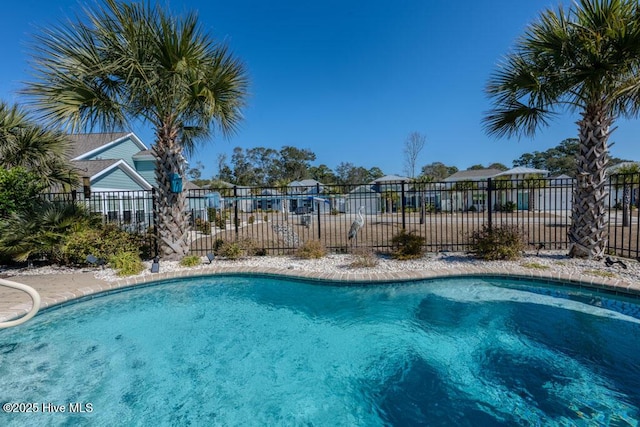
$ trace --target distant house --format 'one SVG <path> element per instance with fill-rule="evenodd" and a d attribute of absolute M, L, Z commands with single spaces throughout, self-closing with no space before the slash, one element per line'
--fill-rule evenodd
<path fill-rule="evenodd" d="M 348 213 L 357 213 L 360 207 L 364 207 L 364 213 L 371 214 L 382 212 L 381 194 L 376 189 L 375 185 L 371 184 L 364 184 L 366 185 L 361 185 L 355 188 L 346 195 L 345 200 L 345 211 Z"/>
<path fill-rule="evenodd" d="M 514 203 L 517 209 L 532 209 L 536 203 L 536 197 L 539 189 L 527 184 L 528 178 L 546 178 L 550 172 L 545 170 L 523 167 L 517 167 L 504 171 L 493 169 L 479 169 L 460 171 L 444 179 L 450 190 L 441 202 L 443 211 L 454 211 L 474 209 L 478 211 L 483 211 L 489 208 L 487 204 L 487 189 L 488 181 L 490 177 L 494 183 L 492 188 L 496 189 L 491 209 L 499 209 L 509 203 Z"/>
<path fill-rule="evenodd" d="M 395 175 L 387 175 L 374 180 L 367 184 L 359 186 L 348 193 L 345 198 L 345 208 L 346 212 L 357 212 L 360 206 L 364 207 L 366 213 L 390 212 L 398 211 L 401 205 L 403 189 L 407 198 L 411 184 L 411 179 L 406 177 Z"/>
<path fill-rule="evenodd" d="M 329 211 L 332 202 L 329 198 L 325 198 L 322 193 L 325 191 L 325 185 L 314 179 L 304 179 L 306 180 L 294 181 L 288 184 L 289 211 L 300 214 L 314 212 L 319 207 L 321 212 L 325 212 Z"/>

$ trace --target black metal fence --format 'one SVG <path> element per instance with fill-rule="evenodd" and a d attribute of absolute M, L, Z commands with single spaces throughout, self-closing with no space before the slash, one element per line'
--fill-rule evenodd
<path fill-rule="evenodd" d="M 511 225 L 522 228 L 532 249 L 568 249 L 568 230 L 571 223 L 572 196 L 575 183 L 571 178 L 545 179 L 505 179 L 495 178 L 484 181 L 468 181 L 425 183 L 409 182 L 382 182 L 350 186 L 322 185 L 275 187 L 229 187 L 187 191 L 191 229 L 190 233 L 191 253 L 200 254 L 211 253 L 220 241 L 250 240 L 253 246 L 270 254 L 291 253 L 305 241 L 318 239 L 332 252 L 349 252 L 357 248 L 366 248 L 382 252 L 390 250 L 392 238 L 402 230 L 423 236 L 425 250 L 433 252 L 442 250 L 461 251 L 469 250 L 469 234 L 484 227 Z M 639 256 L 640 188 L 640 174 L 611 175 L 607 188 L 609 195 L 605 202 L 608 209 L 609 225 L 608 252 L 633 259 Z M 100 214 L 105 222 L 111 222 L 133 232 L 152 233 L 154 229 L 154 194 L 150 191 L 93 193 L 89 199 L 81 193 L 65 196 L 87 205 L 90 210 Z M 347 238 L 352 223 L 359 218 L 360 207 L 363 224 L 353 239 Z"/>

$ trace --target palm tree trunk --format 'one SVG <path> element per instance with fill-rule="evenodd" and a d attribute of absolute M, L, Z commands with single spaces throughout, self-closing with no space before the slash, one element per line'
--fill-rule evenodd
<path fill-rule="evenodd" d="M 573 197 L 572 222 L 569 232 L 569 253 L 570 257 L 591 258 L 601 258 L 604 254 L 608 240 L 607 216 L 604 202 L 607 196 L 606 185 L 606 168 L 608 161 L 607 142 L 610 135 L 610 127 L 613 121 L 611 117 L 605 113 L 603 108 L 589 106 L 583 114 L 582 120 L 578 122 L 580 134 L 579 152 L 577 156 L 577 165 L 576 186 Z"/>
<path fill-rule="evenodd" d="M 178 141 L 178 130 L 170 126 L 164 126 L 158 130 L 156 143 L 153 148 L 156 156 L 156 165 L 155 174 L 158 187 L 158 199 L 156 205 L 158 222 L 157 226 L 160 256 L 164 259 L 171 260 L 179 260 L 187 254 L 189 249 L 189 241 L 188 237 L 189 229 L 186 207 L 186 198 L 184 192 L 175 193 L 171 191 L 171 175 L 175 173 L 180 175 L 184 181 L 185 160 L 182 152 L 182 148 Z"/>

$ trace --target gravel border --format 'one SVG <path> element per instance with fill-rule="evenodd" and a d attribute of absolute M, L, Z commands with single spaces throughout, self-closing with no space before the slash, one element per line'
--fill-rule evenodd
<path fill-rule="evenodd" d="M 349 273 L 376 274 L 409 272 L 458 270 L 465 271 L 477 268 L 484 270 L 512 271 L 516 274 L 529 275 L 534 273 L 552 276 L 565 275 L 590 277 L 593 282 L 616 280 L 633 284 L 640 282 L 640 262 L 635 260 L 612 258 L 622 262 L 607 266 L 604 260 L 590 260 L 571 258 L 562 251 L 546 251 L 539 254 L 526 252 L 523 257 L 514 261 L 481 261 L 466 253 L 450 253 L 428 254 L 419 259 L 403 261 L 393 260 L 385 256 L 376 256 L 377 265 L 369 267 L 355 267 L 350 264 L 359 258 L 355 255 L 345 255 L 331 254 L 319 259 L 306 260 L 291 256 L 276 256 L 254 257 L 237 260 L 215 258 L 211 265 L 206 257 L 201 257 L 202 263 L 197 267 L 183 267 L 176 261 L 160 261 L 161 273 L 176 273 L 183 272 L 192 274 L 202 269 L 204 274 L 212 266 L 242 270 L 254 268 L 258 271 L 277 269 L 305 273 L 332 274 Z M 73 274 L 79 272 L 93 271 L 96 279 L 108 282 L 136 279 L 150 279 L 154 275 L 150 271 L 151 262 L 145 262 L 145 270 L 138 276 L 119 277 L 113 269 L 78 269 L 66 267 L 52 266 L 24 268 L 0 268 L 0 274 L 9 276 Z"/>

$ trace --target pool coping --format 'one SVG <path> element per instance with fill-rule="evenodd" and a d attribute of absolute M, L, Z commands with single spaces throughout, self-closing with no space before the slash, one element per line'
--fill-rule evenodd
<path fill-rule="evenodd" d="M 39 290 L 41 297 L 41 311 L 85 299 L 99 297 L 110 293 L 122 291 L 140 286 L 149 286 L 176 279 L 222 275 L 267 276 L 309 280 L 319 282 L 337 282 L 347 285 L 363 285 L 446 278 L 480 277 L 501 278 L 511 278 L 517 280 L 533 280 L 551 284 L 589 290 L 594 292 L 640 299 L 640 283 L 631 283 L 619 278 L 606 278 L 578 273 L 572 274 L 540 270 L 524 271 L 520 268 L 471 266 L 453 269 L 411 270 L 392 272 L 371 273 L 365 272 L 329 272 L 307 271 L 272 267 L 203 265 L 196 268 L 125 278 L 115 281 L 93 280 L 91 285 L 75 287 L 70 285 L 48 292 L 46 285 Z M 25 302 L 16 304 L 4 309 L 0 308 L 0 322 L 13 320 L 26 314 L 31 307 L 31 300 L 25 295 Z M 27 276 L 12 276 L 11 280 L 18 281 Z M 41 276 L 50 278 L 56 275 L 51 276 Z"/>

